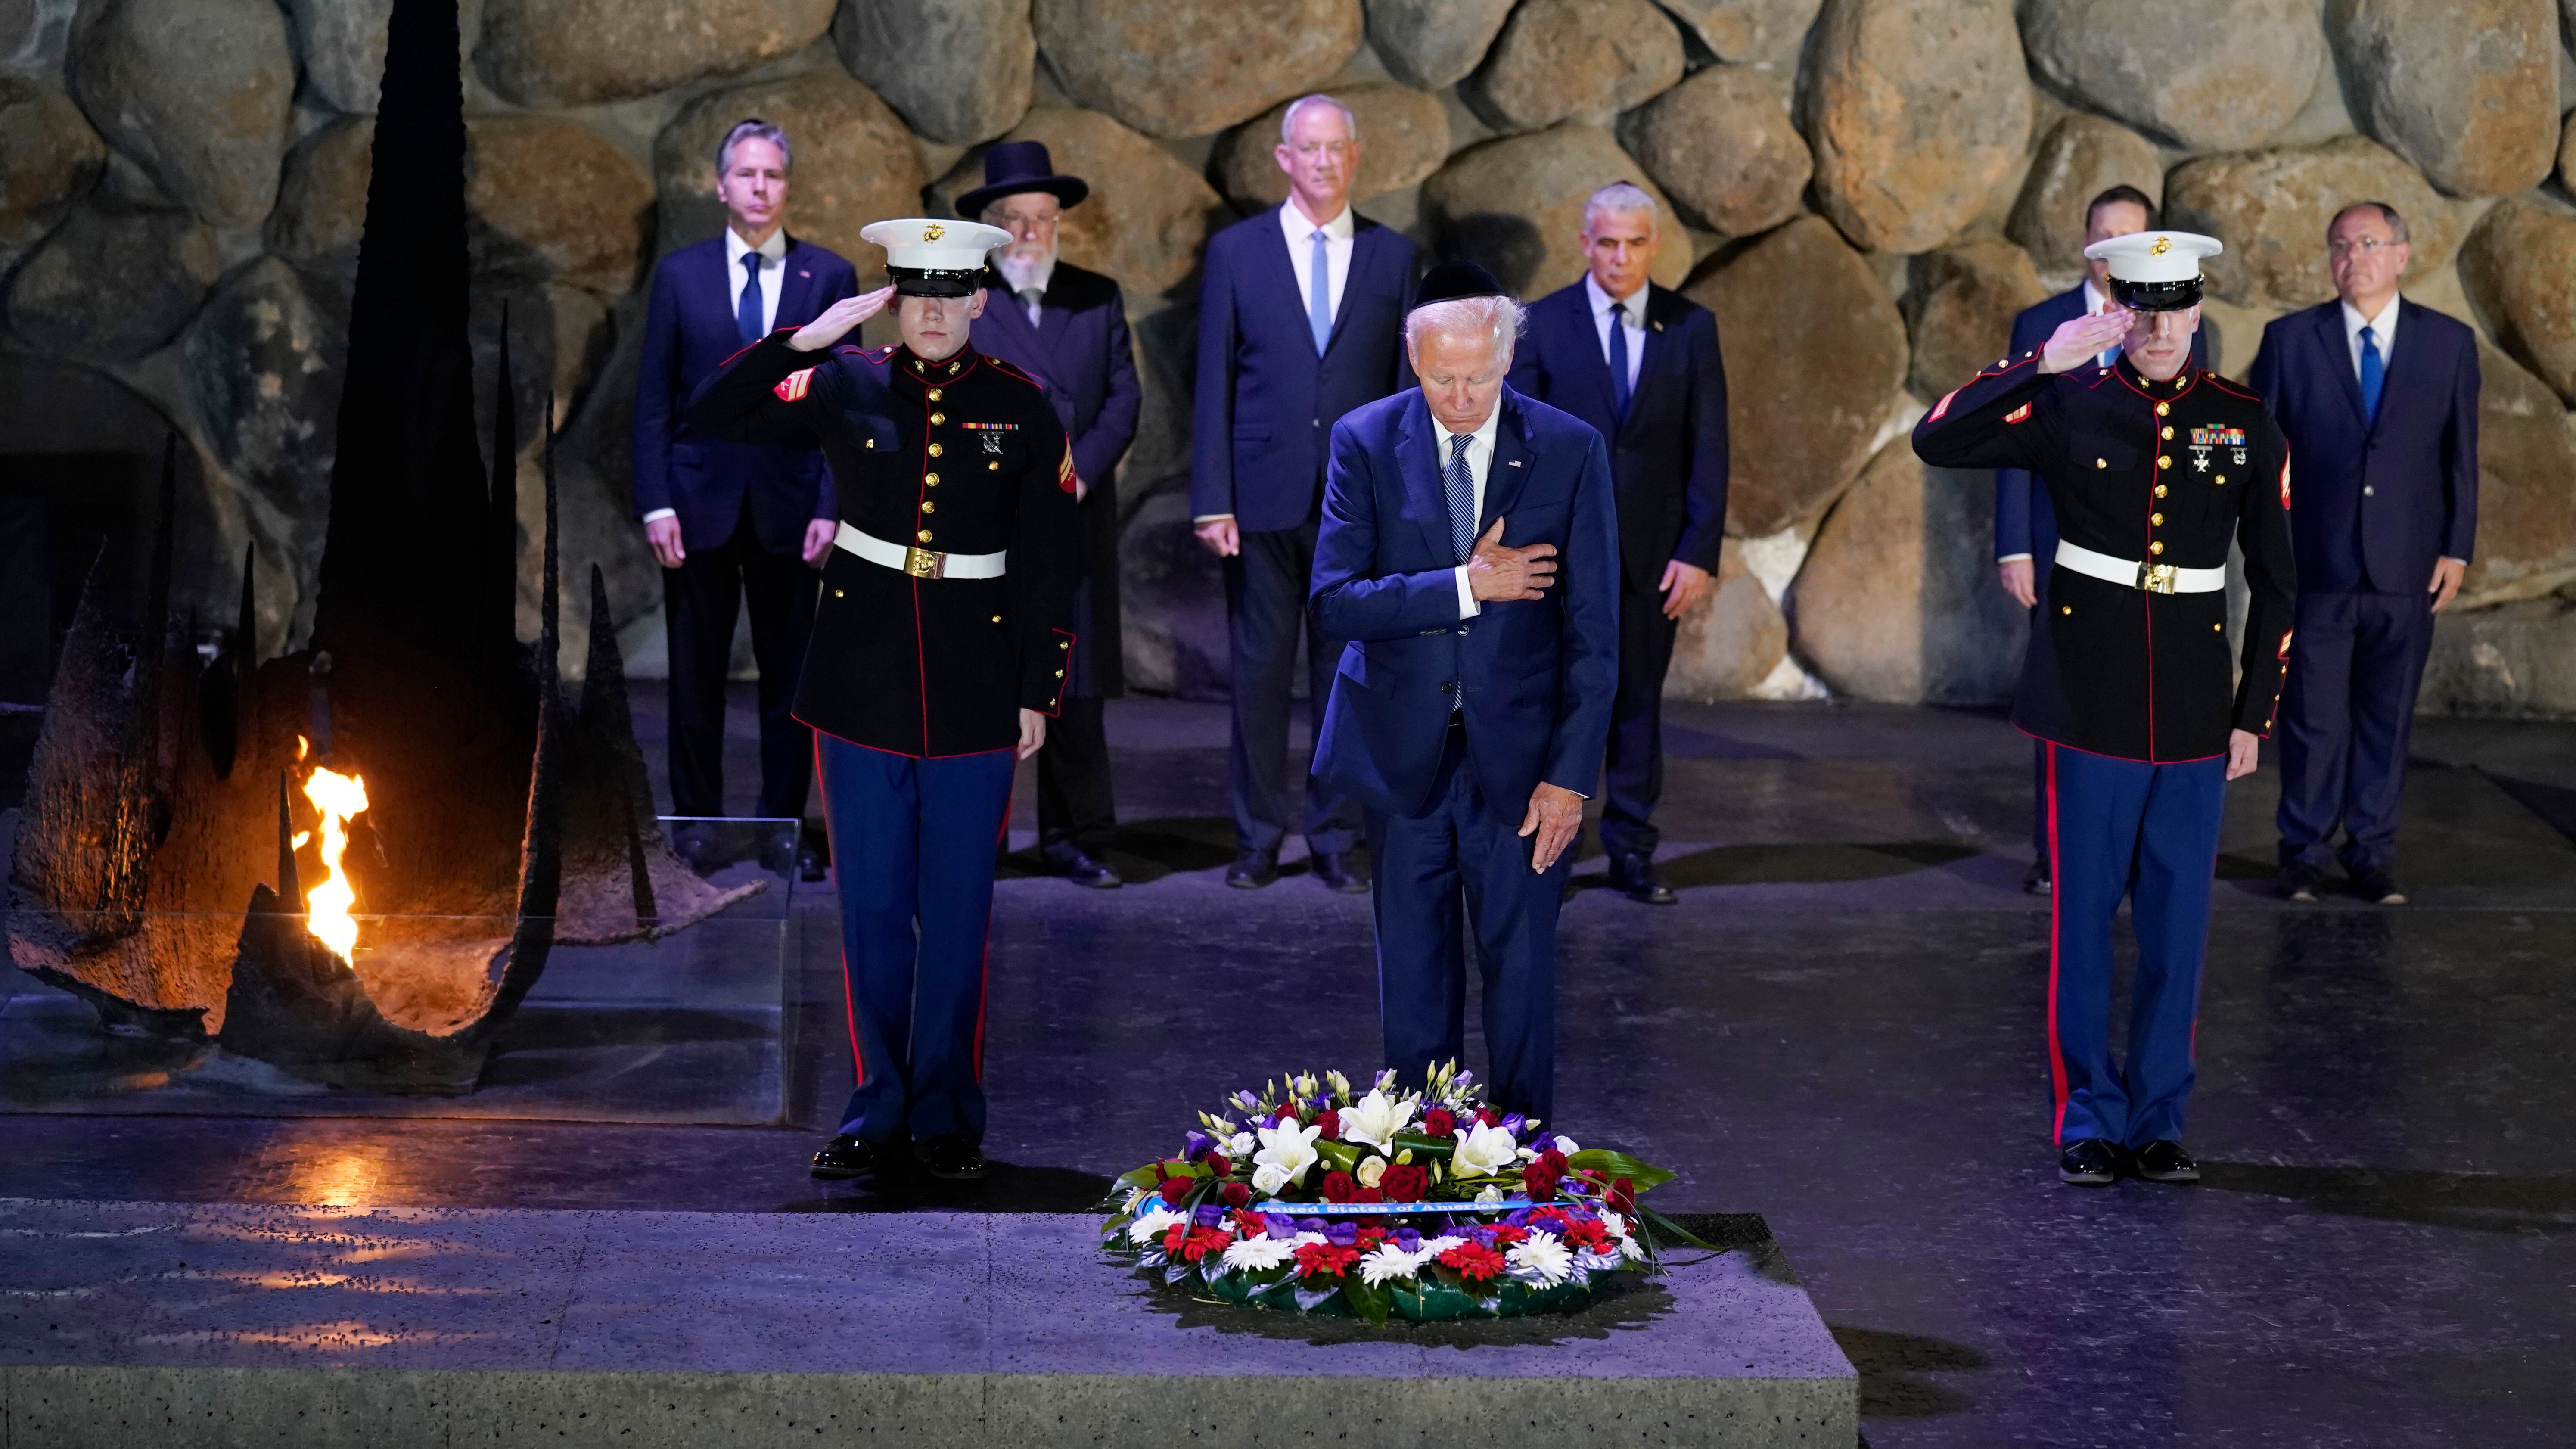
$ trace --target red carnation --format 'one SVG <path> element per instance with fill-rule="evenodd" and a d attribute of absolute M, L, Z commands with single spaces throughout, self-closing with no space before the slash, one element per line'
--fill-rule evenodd
<path fill-rule="evenodd" d="M 1260 1213 L 1238 1210 L 1233 1215 L 1238 1235 L 1247 1240 L 1259 1239 L 1267 1236 L 1267 1222 Z"/>
<path fill-rule="evenodd" d="M 1524 1167 L 1522 1174 L 1524 1193 L 1531 1202 L 1546 1202 L 1555 1196 L 1559 1180 L 1558 1176 L 1549 1170 L 1543 1162 L 1532 1162 Z"/>
<path fill-rule="evenodd" d="M 1633 1216 L 1636 1210 L 1634 1179 L 1622 1177 L 1614 1180 L 1611 1185 L 1607 1203 L 1610 1208 L 1623 1214 Z"/>
<path fill-rule="evenodd" d="M 1326 1173 L 1321 1182 L 1319 1190 L 1323 1200 L 1332 1203 L 1347 1203 L 1353 1201 L 1357 1192 L 1357 1184 L 1349 1173 L 1338 1170 Z"/>
<path fill-rule="evenodd" d="M 1233 1170 L 1231 1160 L 1223 1154 L 1214 1154 L 1207 1160 L 1213 1176 L 1218 1179 L 1230 1177 Z"/>
<path fill-rule="evenodd" d="M 1499 1126 L 1501 1119 L 1500 1115 L 1493 1107 L 1489 1106 L 1480 1110 L 1476 1115 L 1476 1120 L 1486 1126 L 1491 1127 Z"/>
<path fill-rule="evenodd" d="M 1570 1170 L 1570 1165 L 1564 1153 L 1559 1149 L 1552 1147 L 1540 1154 L 1537 1161 L 1545 1164 L 1552 1174 L 1560 1178 L 1564 1177 Z"/>
<path fill-rule="evenodd" d="M 1319 1128 L 1318 1141 L 1339 1141 L 1339 1118 L 1337 1110 L 1327 1108 L 1316 1117 L 1314 1125 Z"/>
<path fill-rule="evenodd" d="M 1446 1138 L 1454 1132 L 1456 1125 L 1455 1115 L 1446 1108 L 1432 1108 L 1425 1112 L 1421 1128 L 1427 1136 L 1435 1138 Z"/>
<path fill-rule="evenodd" d="M 1439 1254 L 1437 1261 L 1459 1273 L 1461 1277 L 1470 1282 L 1488 1281 L 1500 1273 L 1506 1264 L 1503 1254 L 1468 1241 Z"/>
<path fill-rule="evenodd" d="M 1360 1203 L 1379 1203 L 1385 1201 L 1382 1189 L 1378 1187 L 1362 1187 L 1352 1201 Z"/>
<path fill-rule="evenodd" d="M 1422 1166 L 1410 1164 L 1396 1164 L 1388 1167 L 1383 1174 L 1379 1185 L 1386 1201 L 1397 1202 L 1421 1202 L 1428 1185 L 1428 1170 Z"/>
<path fill-rule="evenodd" d="M 1160 1184 L 1159 1193 L 1166 1203 L 1176 1208 L 1183 1204 L 1198 1180 L 1192 1177 L 1169 1177 Z"/>
<path fill-rule="evenodd" d="M 1220 1187 L 1220 1196 L 1227 1207 L 1239 1209 L 1246 1207 L 1251 1200 L 1252 1194 L 1248 1185 L 1238 1182 L 1227 1182 Z"/>
<path fill-rule="evenodd" d="M 1301 1244 L 1295 1251 L 1298 1277 L 1341 1277 L 1347 1268 L 1358 1261 L 1360 1254 L 1356 1247 L 1343 1247 L 1327 1242 Z"/>

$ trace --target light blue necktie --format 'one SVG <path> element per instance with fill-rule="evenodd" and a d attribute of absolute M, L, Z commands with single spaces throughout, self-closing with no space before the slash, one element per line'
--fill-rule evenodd
<path fill-rule="evenodd" d="M 745 343 L 758 342 L 765 333 L 763 299 L 760 278 L 762 256 L 756 252 L 745 254 L 742 260 L 747 275 L 739 297 L 737 311 L 737 327 L 740 340 Z"/>
<path fill-rule="evenodd" d="M 2384 362 L 2371 327 L 2366 325 L 2360 331 L 2359 386 L 2367 422 L 2374 424 L 2384 385 Z"/>
<path fill-rule="evenodd" d="M 1466 455 L 1474 436 L 1451 434 L 1452 450 L 1445 477 L 1445 490 L 1456 562 L 1462 564 L 1469 561 L 1478 532 L 1472 472 Z"/>
<path fill-rule="evenodd" d="M 1322 229 L 1312 232 L 1310 271 L 1309 319 L 1315 347 L 1319 357 L 1327 350 L 1333 321 L 1330 299 L 1330 286 L 1327 237 Z"/>
<path fill-rule="evenodd" d="M 1626 337 L 1626 316 L 1623 303 L 1614 301 L 1610 314 L 1608 359 L 1616 417 L 1624 423 L 1631 400 L 1631 390 L 1628 341 Z"/>

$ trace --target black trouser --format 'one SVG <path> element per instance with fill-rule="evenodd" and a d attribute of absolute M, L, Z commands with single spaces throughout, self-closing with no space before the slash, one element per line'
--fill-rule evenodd
<path fill-rule="evenodd" d="M 669 661 L 670 769 L 673 813 L 683 816 L 724 816 L 722 776 L 726 684 L 738 603 L 747 607 L 758 673 L 761 785 L 756 814 L 767 818 L 802 818 L 812 771 L 812 733 L 790 714 L 815 610 L 818 576 L 793 554 L 775 554 L 760 546 L 746 508 L 731 539 L 719 549 L 690 549 L 679 568 L 663 570 Z"/>
<path fill-rule="evenodd" d="M 2277 819 L 2280 864 L 2323 873 L 2334 860 L 2338 826 L 2345 838 L 2339 854 L 2351 874 L 2391 868 L 2416 698 L 2435 629 L 2429 594 L 2419 590 L 2403 593 L 2315 593 L 2299 595 L 2276 738 L 2282 773 Z"/>
<path fill-rule="evenodd" d="M 1240 532 L 1240 553 L 1224 561 L 1232 672 L 1231 793 L 1240 849 L 1277 853 L 1302 786 L 1302 831 L 1312 852 L 1339 853 L 1351 849 L 1358 831 L 1357 809 L 1312 777 L 1305 759 L 1290 764 L 1288 740 L 1296 650 L 1302 630 L 1307 639 L 1311 736 L 1319 737 L 1340 647 L 1313 634 L 1308 596 L 1318 526 L 1312 519 L 1297 529 Z"/>
<path fill-rule="evenodd" d="M 1651 858 L 1661 839 L 1650 818 L 1663 786 L 1664 766 L 1660 727 L 1661 698 L 1677 635 L 1677 621 L 1665 616 L 1660 592 L 1638 591 L 1623 568 L 1618 643 L 1618 676 L 1613 698 L 1605 766 L 1606 793 L 1600 831 L 1604 852 L 1614 859 L 1631 853 Z"/>
<path fill-rule="evenodd" d="M 1039 838 L 1042 848 L 1069 842 L 1096 856 L 1115 824 L 1113 784 L 1104 720 L 1104 700 L 1076 697 L 1062 700 L 1059 716 L 1047 722 L 1044 743 L 1038 755 L 1037 792 Z"/>

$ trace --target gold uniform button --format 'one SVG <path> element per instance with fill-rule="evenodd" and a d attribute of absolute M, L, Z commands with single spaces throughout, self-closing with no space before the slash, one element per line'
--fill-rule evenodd
<path fill-rule="evenodd" d="M 2160 455 L 2157 460 L 2157 465 L 2159 469 L 2169 469 L 2172 465 L 2172 458 L 2168 455 Z"/>
<path fill-rule="evenodd" d="M 2167 486 L 2160 483 L 2156 485 L 2153 491 L 2154 495 L 2159 498 L 2166 496 L 2168 491 Z"/>
<path fill-rule="evenodd" d="M 1059 648 L 1061 650 L 1069 649 L 1069 642 L 1060 641 Z"/>
<path fill-rule="evenodd" d="M 998 471 L 1000 466 L 999 461 L 988 461 L 988 471 Z"/>
<path fill-rule="evenodd" d="M 2097 457 L 2097 469 L 2107 469 L 2107 459 Z"/>
<path fill-rule="evenodd" d="M 932 532 L 927 529 L 917 531 L 916 538 L 919 543 L 926 544 L 932 541 Z"/>
<path fill-rule="evenodd" d="M 935 502 L 926 500 L 920 504 L 920 511 L 925 514 L 931 514 L 935 513 Z"/>
<path fill-rule="evenodd" d="M 1002 622 L 1002 616 L 998 615 L 993 615 L 991 621 L 997 624 Z"/>
<path fill-rule="evenodd" d="M 864 441 L 863 445 L 865 448 L 874 449 L 874 439 L 871 438 Z"/>
<path fill-rule="evenodd" d="M 929 424 L 933 426 L 943 425 L 945 421 L 944 413 L 933 411 L 928 418 Z"/>
<path fill-rule="evenodd" d="M 941 390 L 937 388 L 928 389 L 927 396 L 928 400 L 935 402 L 941 400 L 942 396 Z"/>
<path fill-rule="evenodd" d="M 1064 671 L 1059 670 L 1054 672 L 1054 677 L 1061 679 L 1064 675 Z"/>
<path fill-rule="evenodd" d="M 940 480 L 938 473 L 929 473 L 925 475 L 925 483 L 930 486 L 936 486 Z"/>
<path fill-rule="evenodd" d="M 833 591 L 833 597 L 837 599 L 844 597 L 844 591 L 836 587 Z"/>
<path fill-rule="evenodd" d="M 2062 615 L 2067 615 L 2071 616 L 2072 611 L 2071 606 L 2061 606 L 2061 611 Z"/>
<path fill-rule="evenodd" d="M 2213 623 L 2213 632 L 2223 632 L 2223 623 Z"/>
<path fill-rule="evenodd" d="M 2174 435 L 2172 427 L 2168 425 L 2161 430 L 2161 437 L 2166 440 L 2170 440 Z"/>
<path fill-rule="evenodd" d="M 2160 555 L 2164 550 L 2164 546 L 2161 541 L 2157 541 L 2150 544 L 2150 553 Z"/>
<path fill-rule="evenodd" d="M 934 457 L 942 456 L 943 450 L 939 443 L 933 442 L 928 445 L 927 452 L 929 456 Z"/>
<path fill-rule="evenodd" d="M 2156 406 L 2155 410 L 2158 416 L 2163 416 L 2169 414 L 2170 406 L 2168 403 L 2160 402 Z"/>
<path fill-rule="evenodd" d="M 2164 522 L 2163 515 L 2159 512 L 2151 514 L 2151 525 L 2160 526 Z M 925 510 L 929 506 L 925 504 Z"/>
<path fill-rule="evenodd" d="M 2224 486 L 2227 477 L 2223 474 L 2217 474 L 2215 480 L 2216 486 Z"/>

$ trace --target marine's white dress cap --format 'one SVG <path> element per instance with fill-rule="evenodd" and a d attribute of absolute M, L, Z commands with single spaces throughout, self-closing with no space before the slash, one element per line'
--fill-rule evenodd
<path fill-rule="evenodd" d="M 2175 310 L 2196 305 L 2201 299 L 2201 260 L 2223 253 L 2223 243 L 2212 237 L 2188 232 L 2151 230 L 2103 240 L 2085 248 L 2085 258 L 2107 261 L 2114 300 L 2133 310 Z"/>
<path fill-rule="evenodd" d="M 981 283 L 989 252 L 1010 242 L 1011 234 L 1004 229 L 976 222 L 917 218 L 875 222 L 861 230 L 862 239 L 886 249 L 889 271 L 899 293 L 928 296 L 969 296 Z"/>

